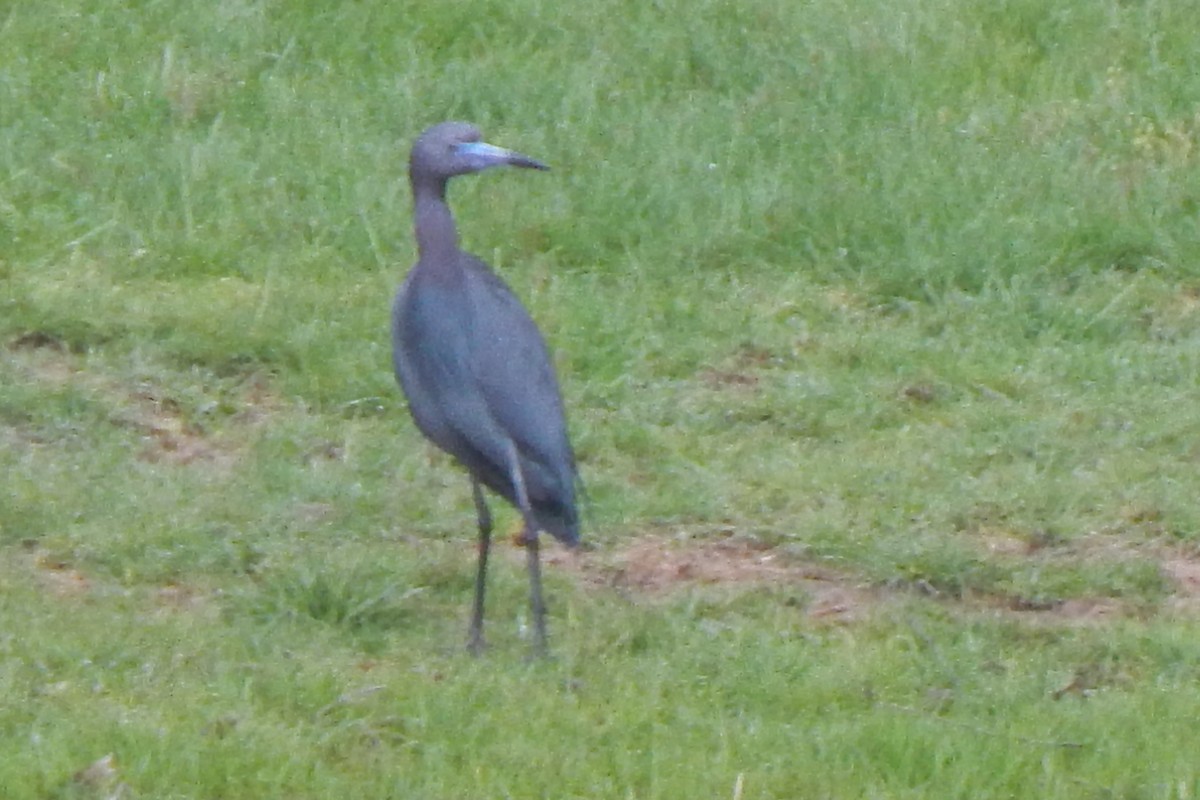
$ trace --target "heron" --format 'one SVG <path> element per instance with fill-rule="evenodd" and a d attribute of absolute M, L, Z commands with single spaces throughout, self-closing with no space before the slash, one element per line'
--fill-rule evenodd
<path fill-rule="evenodd" d="M 579 518 L 576 504 L 577 466 L 568 435 L 559 385 L 544 339 L 528 312 L 504 281 L 482 260 L 460 249 L 455 220 L 445 198 L 449 179 L 503 165 L 538 170 L 549 168 L 531 157 L 484 142 L 476 126 L 461 122 L 443 122 L 424 130 L 412 145 L 409 168 L 418 259 L 398 291 L 393 304 L 391 329 L 395 372 L 418 430 L 432 443 L 450 455 L 469 472 L 478 527 L 478 558 L 467 648 L 476 655 L 484 649 L 484 600 L 492 519 L 483 488 L 499 495 L 521 513 L 529 581 L 534 653 L 546 653 L 547 637 L 537 534 L 544 531 L 573 550 L 579 544 Z"/>

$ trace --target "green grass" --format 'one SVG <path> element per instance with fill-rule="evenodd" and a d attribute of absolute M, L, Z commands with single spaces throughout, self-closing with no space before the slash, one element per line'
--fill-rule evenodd
<path fill-rule="evenodd" d="M 1200 348 L 1200 66 L 1190 2 L 665 2 L 388 4 L 53 2 L 0 6 L 0 796 L 7 798 L 911 797 L 1184 798 L 1199 794 L 1200 644 L 1195 592 Z M 408 144 L 425 125 L 453 117 L 479 123 L 490 140 L 546 160 L 550 174 L 494 173 L 453 185 L 465 245 L 495 265 L 527 304 L 554 347 L 590 500 L 584 566 L 547 565 L 553 661 L 528 664 L 521 556 L 500 545 L 489 601 L 491 651 L 479 661 L 462 653 L 473 568 L 473 514 L 466 479 L 415 432 L 391 376 L 386 325 L 390 296 L 413 258 L 405 171 Z M 722 540 L 789 567 L 782 579 L 641 586 L 621 559 L 639 545 L 693 553 Z M 809 571 L 856 597 L 854 612 L 826 617 Z M 111 752 L 112 774 L 83 772 Z"/>

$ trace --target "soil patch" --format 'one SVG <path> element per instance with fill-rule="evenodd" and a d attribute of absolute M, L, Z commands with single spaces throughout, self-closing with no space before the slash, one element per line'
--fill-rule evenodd
<path fill-rule="evenodd" d="M 743 587 L 786 586 L 806 595 L 805 614 L 812 619 L 846 623 L 861 620 L 886 604 L 914 594 L 911 587 L 874 584 L 858 576 L 803 560 L 753 541 L 732 537 L 693 538 L 647 535 L 636 538 L 618 549 L 574 555 L 557 547 L 546 553 L 546 561 L 594 588 L 610 588 L 633 598 L 662 599 L 696 587 Z M 1155 557 L 1173 592 L 1158 610 L 1147 610 L 1146 605 L 1106 596 L 1078 597 L 1040 603 L 1028 602 L 1019 597 L 972 594 L 958 599 L 939 595 L 928 599 L 967 612 L 1001 614 L 1033 624 L 1078 626 L 1105 625 L 1118 620 L 1165 611 L 1200 616 L 1200 554 L 1117 541 L 1101 544 L 1089 538 L 1076 547 L 1088 550 L 1100 548 L 1108 558 L 1118 552 Z M 1031 554 L 1028 542 L 1002 536 L 989 543 L 989 549 L 1006 559 Z"/>
<path fill-rule="evenodd" d="M 826 567 L 805 562 L 755 542 L 732 537 L 712 539 L 681 539 L 652 535 L 640 537 L 619 550 L 587 553 L 578 556 L 556 549 L 546 557 L 547 562 L 575 573 L 585 584 L 617 590 L 626 595 L 654 599 L 664 598 L 680 590 L 699 587 L 742 587 L 785 586 L 799 591 L 807 597 L 805 612 L 810 618 L 830 622 L 848 622 L 862 619 L 884 599 L 882 591 L 865 583 L 856 577 L 839 573 Z"/>
<path fill-rule="evenodd" d="M 238 446 L 228 437 L 215 436 L 192 421 L 187 409 L 166 388 L 147 381 L 123 382 L 106 373 L 87 369 L 80 356 L 74 353 L 60 340 L 48 334 L 33 332 L 24 334 L 9 343 L 8 349 L 13 361 L 28 380 L 55 388 L 74 386 L 91 394 L 111 408 L 109 420 L 113 425 L 134 430 L 141 435 L 143 445 L 137 456 L 143 461 L 179 465 L 205 463 L 224 468 L 231 467 L 238 457 Z M 251 375 L 239 389 L 237 423 L 252 425 L 265 421 L 277 404 L 261 379 Z"/>

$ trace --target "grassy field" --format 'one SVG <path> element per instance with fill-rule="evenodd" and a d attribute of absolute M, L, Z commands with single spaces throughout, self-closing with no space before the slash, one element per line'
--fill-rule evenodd
<path fill-rule="evenodd" d="M 1192 798 L 1200 795 L 1200 100 L 1194 2 L 867 0 L 856 3 L 715 0 L 290 4 L 248 0 L 164 2 L 0 3 L 0 795 L 4 798 Z M 476 121 L 492 141 L 549 162 L 552 173 L 496 172 L 453 185 L 465 245 L 494 264 L 531 309 L 555 351 L 590 501 L 581 556 L 547 547 L 552 660 L 529 662 L 522 551 L 501 542 L 489 596 L 490 652 L 476 660 L 463 653 L 473 570 L 473 512 L 466 477 L 415 432 L 390 372 L 386 318 L 391 295 L 414 257 L 404 168 L 413 136 L 443 118 Z"/>

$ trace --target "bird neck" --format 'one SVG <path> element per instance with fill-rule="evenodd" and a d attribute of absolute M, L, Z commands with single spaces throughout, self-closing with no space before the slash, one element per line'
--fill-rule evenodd
<path fill-rule="evenodd" d="M 413 183 L 414 211 L 414 229 L 417 242 L 419 256 L 422 260 L 431 259 L 436 260 L 440 256 L 456 254 L 458 250 L 458 238 L 455 221 L 445 198 L 446 189 L 445 181 L 432 184 Z"/>

